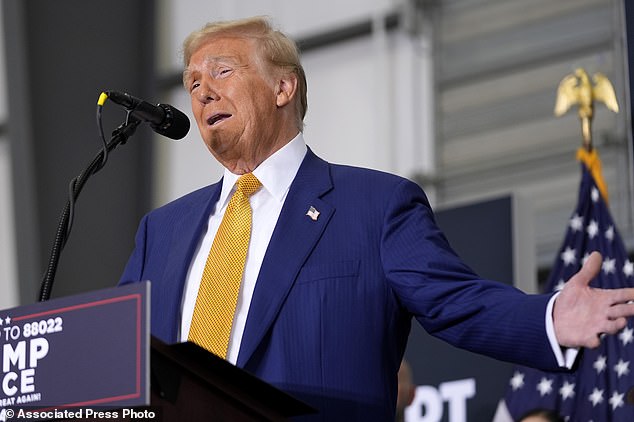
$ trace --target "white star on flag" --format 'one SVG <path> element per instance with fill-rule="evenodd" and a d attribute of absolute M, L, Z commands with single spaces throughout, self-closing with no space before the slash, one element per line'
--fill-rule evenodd
<path fill-rule="evenodd" d="M 596 221 L 592 220 L 589 224 L 587 228 L 587 232 L 590 239 L 593 239 L 599 231 L 598 224 Z"/>
<path fill-rule="evenodd" d="M 576 214 L 570 219 L 569 224 L 570 227 L 573 232 L 580 231 L 583 227 L 583 221 L 582 217 L 577 214 Z"/>
<path fill-rule="evenodd" d="M 552 391 L 552 386 L 553 380 L 548 378 L 544 377 L 537 386 L 537 390 L 539 391 L 541 396 L 544 396 L 551 393 Z"/>
<path fill-rule="evenodd" d="M 575 393 L 574 388 L 575 388 L 575 384 L 574 383 L 570 383 L 567 381 L 565 381 L 563 386 L 560 388 L 559 393 L 561 396 L 563 400 L 574 397 Z"/>
<path fill-rule="evenodd" d="M 589 399 L 593 406 L 594 407 L 598 404 L 602 403 L 603 401 L 603 395 L 604 391 L 599 389 L 595 387 L 592 393 L 592 394 L 589 395 Z"/>
<path fill-rule="evenodd" d="M 606 356 L 600 355 L 593 364 L 593 367 L 596 369 L 597 373 L 600 373 L 606 369 L 607 365 L 607 361 Z"/>
<path fill-rule="evenodd" d="M 634 329 L 633 329 L 629 327 L 624 328 L 618 336 L 621 341 L 623 345 L 624 346 L 625 346 L 633 341 L 634 337 Z"/>
<path fill-rule="evenodd" d="M 602 269 L 605 274 L 610 274 L 615 272 L 615 266 L 616 262 L 615 259 L 609 258 L 605 258 L 602 264 Z"/>
<path fill-rule="evenodd" d="M 614 370 L 619 378 L 624 375 L 630 374 L 629 373 L 629 361 L 624 361 L 621 359 L 619 359 L 618 363 L 614 366 Z"/>
<path fill-rule="evenodd" d="M 564 261 L 565 265 L 570 265 L 575 263 L 576 261 L 576 251 L 569 247 L 561 254 L 561 259 Z"/>
<path fill-rule="evenodd" d="M 606 230 L 605 235 L 606 239 L 610 241 L 611 242 L 614 238 L 614 226 L 611 226 Z"/>
<path fill-rule="evenodd" d="M 614 391 L 609 401 L 612 407 L 612 411 L 619 407 L 623 406 L 624 402 L 623 403 L 624 394 Z"/>
<path fill-rule="evenodd" d="M 515 390 L 516 390 L 522 387 L 523 387 L 524 383 L 524 374 L 523 374 L 519 372 L 515 372 L 514 376 L 511 379 L 510 383 L 514 391 Z"/>

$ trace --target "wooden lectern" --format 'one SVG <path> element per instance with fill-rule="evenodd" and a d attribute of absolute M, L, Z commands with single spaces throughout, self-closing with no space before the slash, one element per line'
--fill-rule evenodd
<path fill-rule="evenodd" d="M 189 342 L 168 345 L 152 336 L 151 341 L 151 405 L 160 409 L 162 415 L 161 422 L 184 421 L 226 421 L 231 422 L 254 421 L 286 421 L 289 417 L 317 412 L 313 408 L 226 361 Z"/>

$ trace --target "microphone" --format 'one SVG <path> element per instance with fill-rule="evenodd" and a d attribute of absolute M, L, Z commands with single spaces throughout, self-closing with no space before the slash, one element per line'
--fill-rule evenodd
<path fill-rule="evenodd" d="M 190 122 L 187 116 L 182 112 L 173 106 L 166 104 L 160 104 L 154 105 L 145 101 L 128 94 L 115 91 L 106 91 L 103 93 L 115 103 L 123 106 L 126 110 L 130 111 L 132 116 L 149 123 L 152 129 L 157 133 L 174 140 L 179 140 L 186 136 L 190 127 Z"/>

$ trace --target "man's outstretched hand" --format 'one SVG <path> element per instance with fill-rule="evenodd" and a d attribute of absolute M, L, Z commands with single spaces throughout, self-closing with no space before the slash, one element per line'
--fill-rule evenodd
<path fill-rule="evenodd" d="M 583 347 L 594 348 L 600 345 L 600 334 L 614 334 L 626 326 L 626 318 L 634 314 L 634 304 L 627 303 L 634 300 L 634 288 L 610 289 L 599 289 L 590 287 L 589 283 L 598 273 L 601 268 L 602 258 L 598 252 L 593 252 L 584 264 L 580 271 L 570 278 L 555 301 L 553 315 L 555 334 L 560 345 L 564 347 Z"/>

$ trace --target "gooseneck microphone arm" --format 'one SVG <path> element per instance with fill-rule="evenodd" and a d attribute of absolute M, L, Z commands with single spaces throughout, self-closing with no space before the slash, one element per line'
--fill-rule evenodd
<path fill-rule="evenodd" d="M 39 297 L 39 301 L 45 301 L 49 299 L 51 294 L 53 284 L 59 261 L 60 255 L 70 235 L 70 231 L 72 224 L 72 215 L 75 202 L 88 179 L 104 167 L 106 153 L 113 150 L 118 146 L 124 144 L 134 133 L 141 120 L 128 116 L 127 121 L 117 128 L 112 134 L 112 138 L 81 173 L 71 181 L 69 188 L 69 199 L 62 211 L 50 256 L 49 260 L 41 285 Z"/>
<path fill-rule="evenodd" d="M 101 94 L 97 103 L 97 122 L 103 147 L 84 171 L 71 181 L 69 185 L 69 199 L 62 212 L 47 267 L 40 287 L 39 301 L 45 301 L 50 298 L 52 287 L 57 269 L 60 255 L 70 235 L 73 221 L 75 202 L 88 179 L 104 167 L 108 157 L 108 153 L 126 142 L 134 133 L 138 125 L 143 122 L 147 122 L 156 133 L 175 140 L 183 139 L 189 130 L 190 124 L 188 117 L 178 109 L 167 104 L 154 105 L 128 94 L 115 91 L 106 91 Z M 126 111 L 126 120 L 112 134 L 110 141 L 106 141 L 103 131 L 101 120 L 101 110 L 108 97 L 115 103 L 124 107 Z"/>

